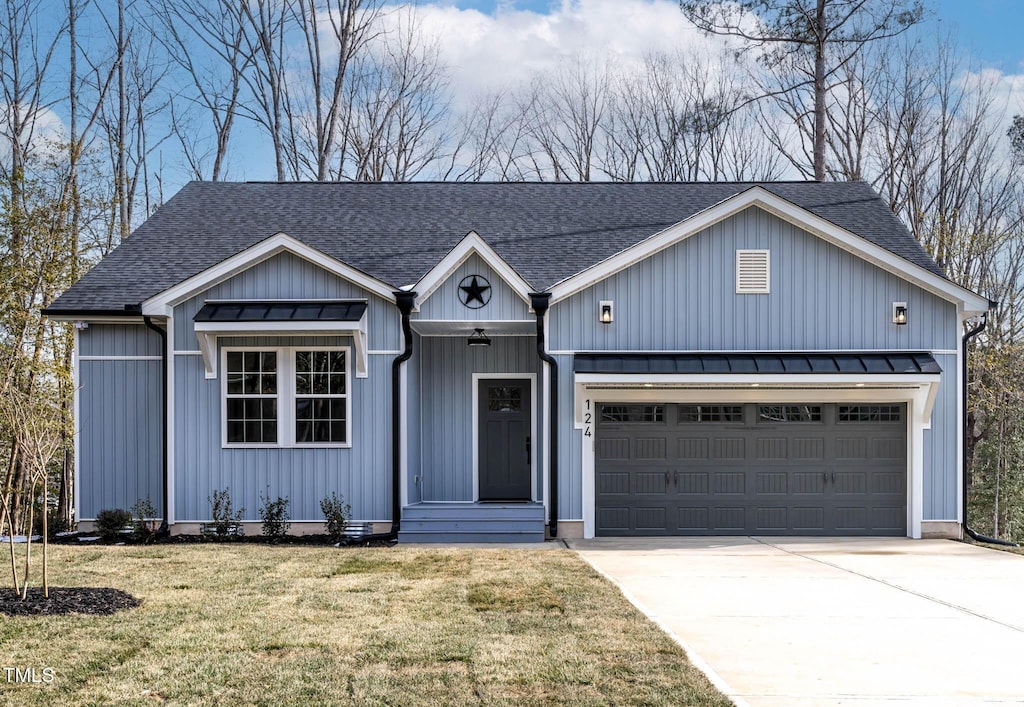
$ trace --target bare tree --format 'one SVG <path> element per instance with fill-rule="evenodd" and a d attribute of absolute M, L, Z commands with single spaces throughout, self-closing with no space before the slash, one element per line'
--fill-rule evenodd
<path fill-rule="evenodd" d="M 294 179 L 299 176 L 293 150 L 289 158 L 288 145 L 294 145 L 287 81 L 286 52 L 286 38 L 294 12 L 293 8 L 295 0 L 254 0 L 240 4 L 246 55 L 252 58 L 253 71 L 242 74 L 249 88 L 256 105 L 251 109 L 246 108 L 246 113 L 266 131 L 272 142 L 277 180 L 284 181 L 290 174 Z M 247 107 L 244 101 L 240 106 Z"/>
<path fill-rule="evenodd" d="M 601 126 L 606 117 L 611 96 L 612 78 L 609 66 L 578 55 L 562 65 L 550 76 L 536 76 L 523 103 L 529 133 L 536 153 L 530 158 L 536 165 L 536 178 L 548 178 L 558 181 L 590 181 L 598 171 Z"/>
<path fill-rule="evenodd" d="M 0 410 L 4 423 L 12 432 L 22 452 L 29 482 L 27 486 L 28 504 L 28 516 L 23 574 L 19 587 L 16 572 L 14 578 L 15 586 L 20 592 L 22 599 L 26 598 L 30 578 L 33 522 L 37 500 L 40 504 L 43 549 L 41 581 L 44 596 L 48 597 L 48 531 L 49 467 L 65 437 L 61 429 L 64 422 L 51 390 L 41 389 L 29 395 L 9 386 L 0 397 Z M 10 538 L 13 554 L 14 526 L 10 509 L 14 506 L 6 496 L 3 501 L 3 514 Z"/>
<path fill-rule="evenodd" d="M 170 60 L 179 67 L 189 86 L 170 103 L 172 128 L 181 145 L 189 170 L 196 179 L 220 180 L 224 176 L 232 131 L 238 113 L 244 73 L 249 70 L 253 59 L 251 48 L 245 41 L 244 11 L 239 3 L 223 0 L 206 1 L 194 0 L 148 0 L 152 22 L 151 31 L 162 44 Z M 204 147 L 204 141 L 197 137 L 189 119 L 193 107 L 202 108 L 213 131 L 213 149 Z"/>
<path fill-rule="evenodd" d="M 522 113 L 518 109 L 510 92 L 500 91 L 479 97 L 471 103 L 471 107 L 460 116 L 452 147 L 449 166 L 442 174 L 442 179 L 458 181 L 480 181 L 486 179 L 513 181 L 522 179 L 518 167 L 518 159 L 527 139 L 527 132 Z"/>
<path fill-rule="evenodd" d="M 783 95 L 803 86 L 811 86 L 813 91 L 813 107 L 807 112 L 811 115 L 813 142 L 812 173 L 818 181 L 826 178 L 826 160 L 825 156 L 827 121 L 826 104 L 834 74 L 869 43 L 896 36 L 922 19 L 924 11 L 920 0 L 736 0 L 729 2 L 702 0 L 680 0 L 680 7 L 685 16 L 702 31 L 741 38 L 762 52 L 760 56 L 767 66 L 777 66 L 782 62 L 797 70 L 792 78 L 788 78 L 779 86 L 764 89 L 763 95 Z M 801 54 L 810 56 L 809 69 L 792 57 Z"/>
<path fill-rule="evenodd" d="M 350 108 L 342 127 L 345 159 L 341 163 L 339 176 L 346 175 L 361 181 L 410 180 L 432 167 L 439 168 L 449 141 L 448 118 L 450 103 L 446 70 L 441 60 L 438 42 L 423 36 L 414 13 L 410 10 L 391 32 L 381 37 L 366 54 L 358 59 L 347 101 Z"/>
<path fill-rule="evenodd" d="M 383 32 L 380 21 L 380 0 L 296 0 L 294 7 L 295 19 L 305 40 L 306 80 L 303 84 L 305 96 L 301 109 L 305 128 L 300 135 L 308 145 L 300 157 L 303 167 L 314 178 L 322 181 L 337 173 L 338 141 L 343 134 L 342 126 L 346 117 L 346 85 L 353 81 L 350 68 L 359 54 Z"/>

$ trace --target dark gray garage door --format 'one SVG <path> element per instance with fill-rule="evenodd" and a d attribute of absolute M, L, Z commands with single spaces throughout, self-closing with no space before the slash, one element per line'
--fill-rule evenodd
<path fill-rule="evenodd" d="M 596 429 L 596 531 L 598 535 L 906 535 L 906 406 L 902 404 L 748 404 L 738 405 L 648 404 L 600 404 Z"/>

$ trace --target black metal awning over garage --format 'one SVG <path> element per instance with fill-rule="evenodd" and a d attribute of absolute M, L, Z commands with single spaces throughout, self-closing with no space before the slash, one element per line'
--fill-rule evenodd
<path fill-rule="evenodd" d="M 654 354 L 590 353 L 575 354 L 573 372 L 591 374 L 746 374 L 754 375 L 777 374 L 939 374 L 943 371 L 931 354 L 924 352 L 876 352 L 858 353 L 842 352 L 826 353 L 659 353 Z"/>

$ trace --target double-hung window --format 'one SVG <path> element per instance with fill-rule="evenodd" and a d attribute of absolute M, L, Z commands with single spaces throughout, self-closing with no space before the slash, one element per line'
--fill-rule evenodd
<path fill-rule="evenodd" d="M 277 371 L 278 351 L 227 351 L 225 368 L 226 384 L 225 404 L 226 438 L 229 444 L 276 444 L 278 440 L 278 375 Z"/>
<path fill-rule="evenodd" d="M 294 354 L 295 370 L 295 440 L 296 444 L 325 443 L 345 444 L 348 440 L 347 431 L 348 410 L 347 371 L 346 352 L 342 350 L 296 350 Z"/>
<path fill-rule="evenodd" d="M 349 447 L 351 439 L 349 347 L 306 347 L 223 348 L 222 420 L 223 447 L 269 446 L 274 447 Z"/>

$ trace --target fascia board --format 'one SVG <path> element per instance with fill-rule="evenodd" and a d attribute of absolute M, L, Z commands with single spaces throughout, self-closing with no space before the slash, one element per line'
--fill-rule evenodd
<path fill-rule="evenodd" d="M 504 280 L 515 293 L 529 305 L 529 293 L 533 290 L 526 281 L 474 231 L 470 231 L 455 247 L 420 279 L 413 288 L 418 292 L 418 305 L 422 305 L 452 274 L 468 258 L 475 253 Z"/>
<path fill-rule="evenodd" d="M 887 250 L 812 213 L 760 187 L 755 186 L 670 227 L 631 247 L 551 287 L 552 304 L 566 298 L 691 236 L 752 206 L 756 206 L 782 219 L 921 287 L 946 300 L 957 303 L 967 313 L 976 314 L 989 310 L 988 300 L 892 253 Z"/>
<path fill-rule="evenodd" d="M 329 256 L 284 233 L 278 233 L 152 297 L 141 304 L 144 314 L 163 316 L 174 306 L 282 252 L 287 252 L 304 259 L 389 301 L 394 302 L 393 288 L 340 261 Z"/>

